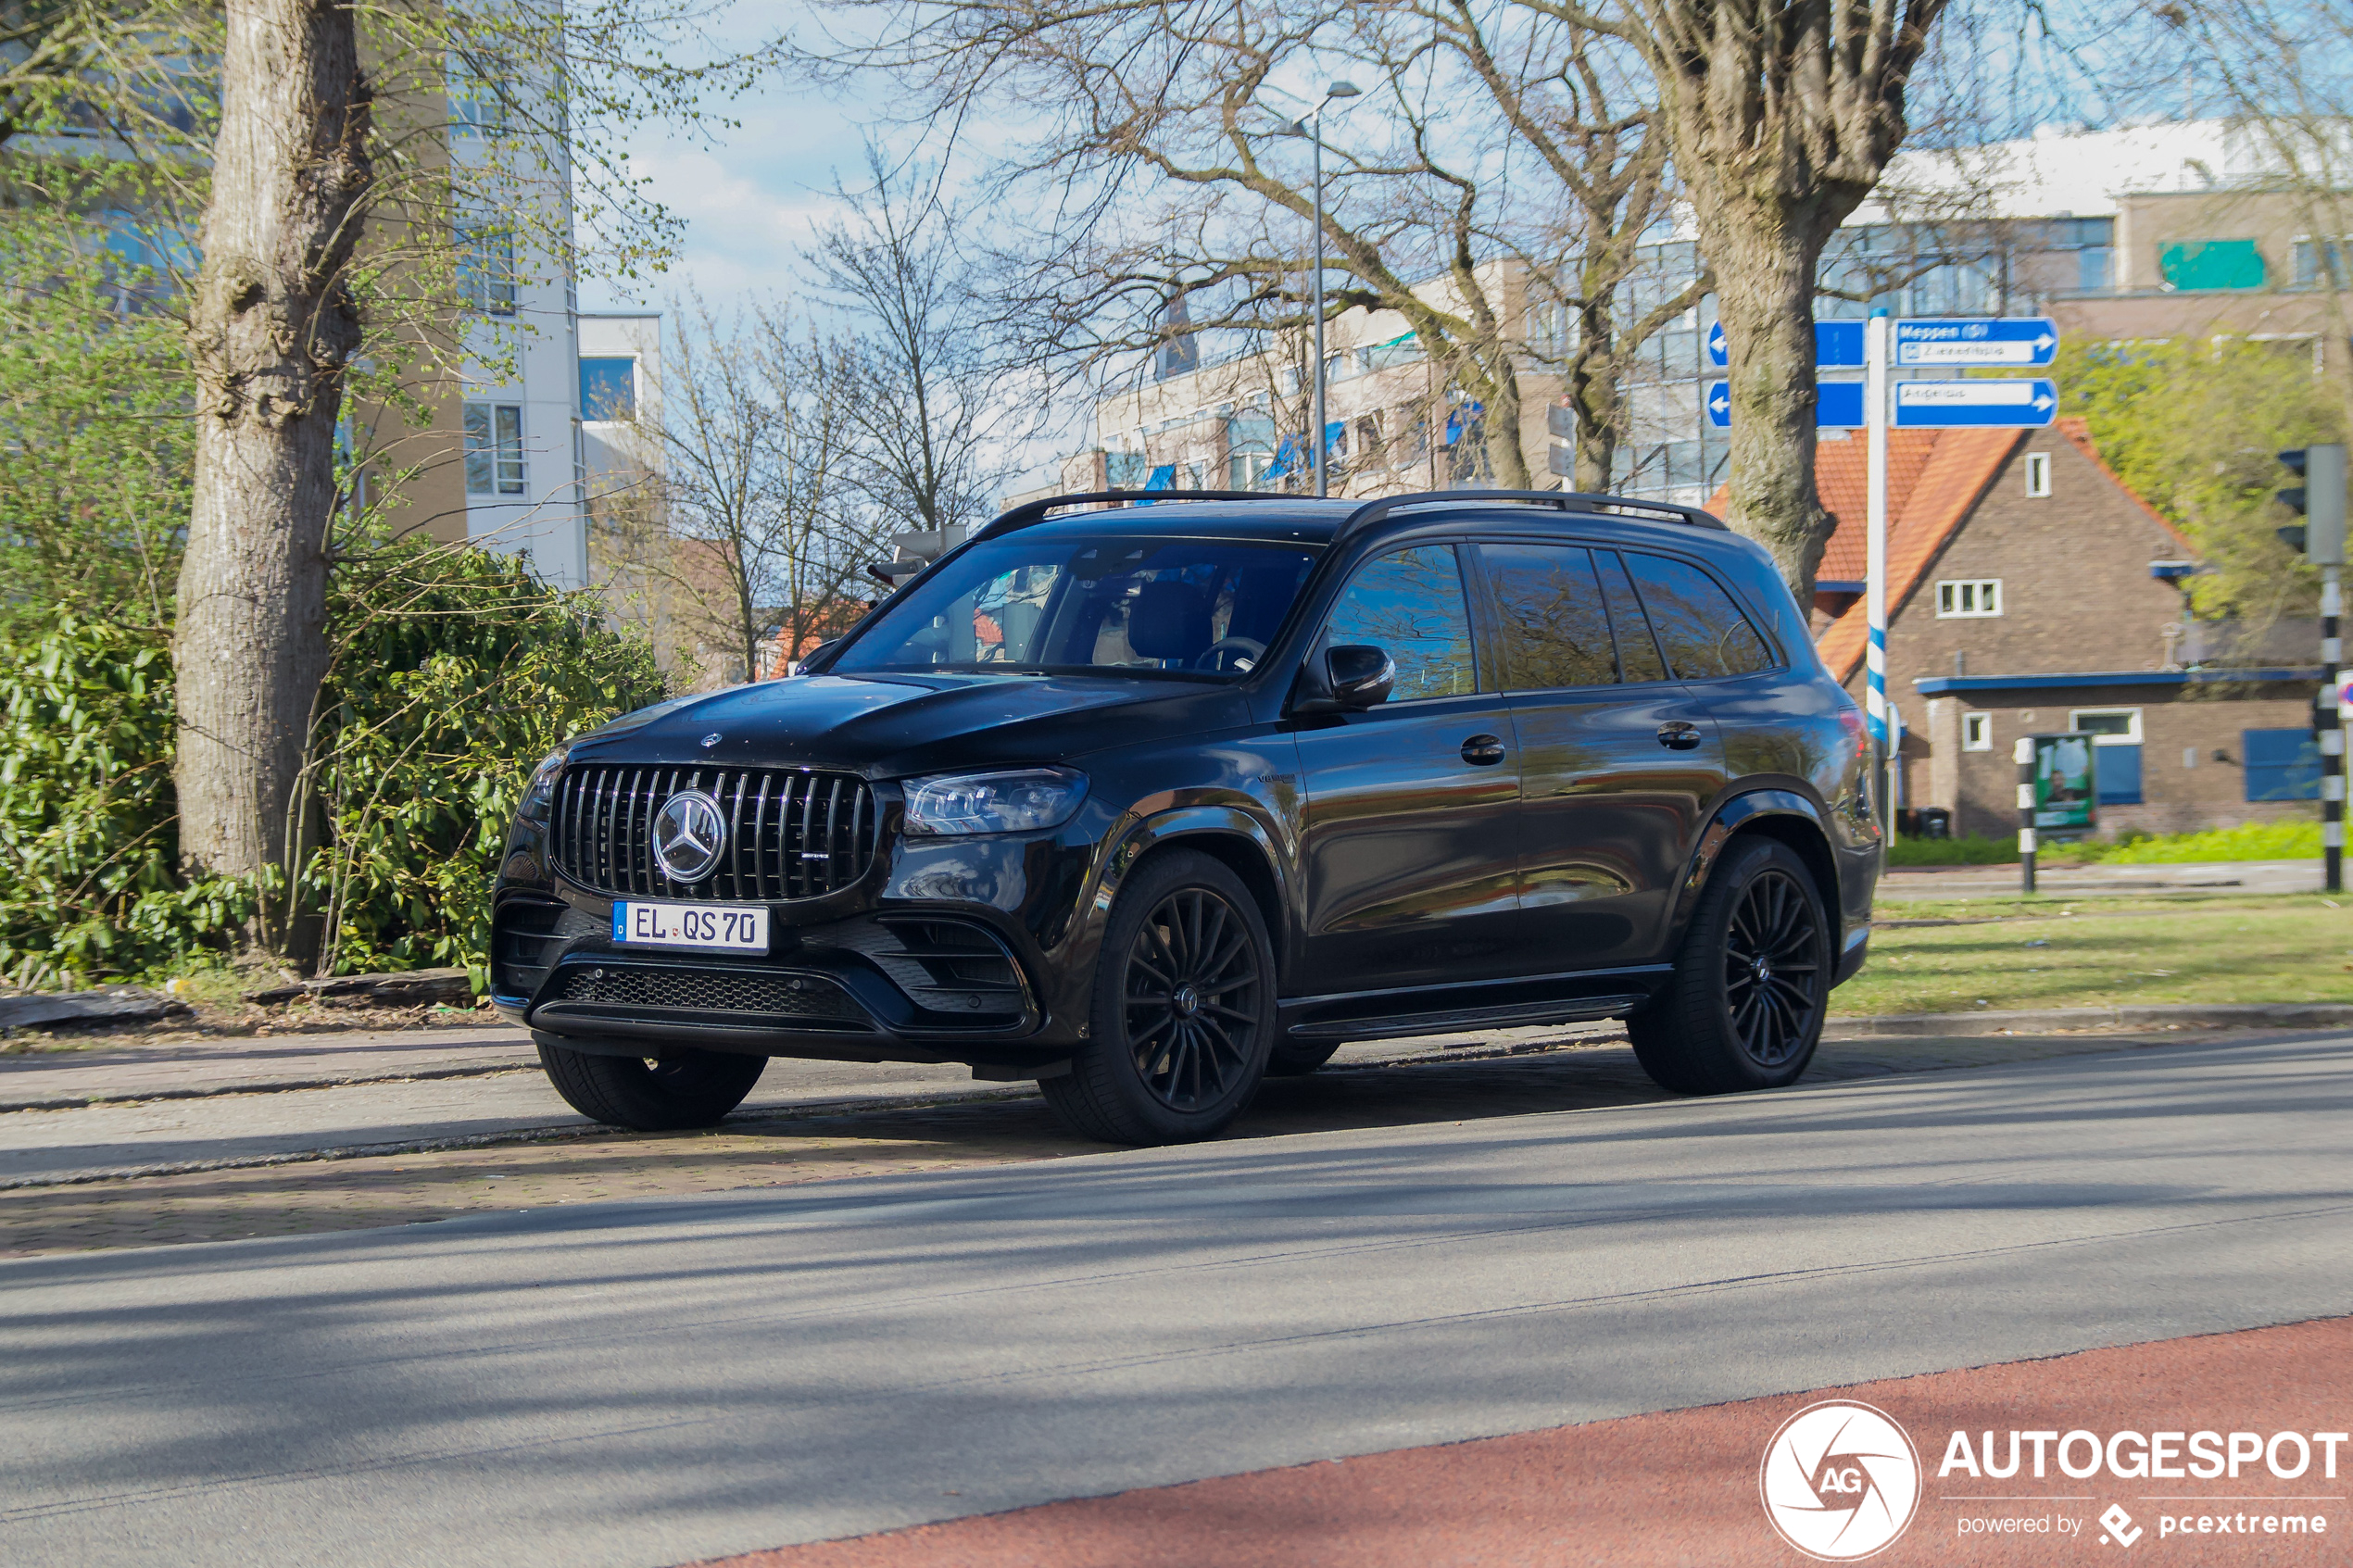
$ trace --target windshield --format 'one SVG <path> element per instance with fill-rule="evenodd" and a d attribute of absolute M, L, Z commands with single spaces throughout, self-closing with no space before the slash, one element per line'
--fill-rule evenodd
<path fill-rule="evenodd" d="M 975 546 L 913 589 L 843 652 L 829 671 L 1184 671 L 1230 677 L 1247 673 L 1265 651 L 1315 561 L 1314 550 L 1293 543 L 1262 544 L 1248 540 L 1017 534 Z"/>

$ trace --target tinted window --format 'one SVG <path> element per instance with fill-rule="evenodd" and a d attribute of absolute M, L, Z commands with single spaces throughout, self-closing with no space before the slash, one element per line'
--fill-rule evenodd
<path fill-rule="evenodd" d="M 1604 584 L 1624 679 L 1630 683 L 1665 681 L 1667 671 L 1627 573 L 1616 552 L 1604 550 L 1593 553 Z"/>
<path fill-rule="evenodd" d="M 1501 613 L 1501 681 L 1505 690 L 1534 690 L 1615 683 L 1617 671 L 1607 612 L 1589 551 L 1581 547 L 1525 544 L 1486 544 L 1478 547 Z"/>
<path fill-rule="evenodd" d="M 1333 608 L 1326 646 L 1369 645 L 1384 648 L 1397 666 L 1390 702 L 1471 693 L 1476 689 L 1469 621 L 1459 565 L 1453 546 L 1438 546 L 1399 551 L 1364 564 L 1351 580 Z"/>
<path fill-rule="evenodd" d="M 1274 636 L 1313 563 L 1313 555 L 1298 547 L 1234 540 L 1015 534 L 965 551 L 897 604 L 831 667 L 837 671 L 922 669 L 1178 671 L 1230 676 L 1247 672 Z"/>
<path fill-rule="evenodd" d="M 1773 661 L 1765 643 L 1721 586 L 1697 568 L 1675 559 L 1629 552 L 1627 558 L 1667 661 L 1679 678 L 1698 679 L 1751 673 L 1770 668 Z"/>

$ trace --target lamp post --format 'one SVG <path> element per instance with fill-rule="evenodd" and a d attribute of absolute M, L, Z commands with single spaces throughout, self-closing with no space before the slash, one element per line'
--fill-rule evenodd
<path fill-rule="evenodd" d="M 1313 150 L 1313 427 L 1309 437 L 1315 496 L 1322 497 L 1327 495 L 1327 380 L 1325 348 L 1323 186 L 1320 130 L 1321 114 L 1335 100 L 1358 96 L 1361 90 L 1347 81 L 1334 81 L 1307 116 L 1290 124 L 1289 132 L 1309 137 Z"/>

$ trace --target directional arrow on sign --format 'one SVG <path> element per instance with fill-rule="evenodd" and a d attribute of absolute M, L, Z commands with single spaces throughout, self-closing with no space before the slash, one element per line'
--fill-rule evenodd
<path fill-rule="evenodd" d="M 2048 380 L 1974 380 L 1906 382 L 1896 383 L 1894 425 L 1900 428 L 2009 427 L 2037 428 L 2049 425 L 2056 416 L 2056 386 Z"/>
<path fill-rule="evenodd" d="M 1894 323 L 1894 363 L 1900 367 L 1951 366 L 2045 366 L 2052 364 L 2059 339 L 2057 327 L 2049 318 L 1949 318 L 1900 320 Z"/>
<path fill-rule="evenodd" d="M 1817 410 L 1817 428 L 1859 428 L 1865 424 L 1865 383 L 1857 382 L 1824 382 L 1818 385 Z M 1705 407 L 1711 425 L 1719 429 L 1728 428 L 1731 420 L 1728 382 L 1709 383 Z"/>
<path fill-rule="evenodd" d="M 1815 324 L 1816 367 L 1840 369 L 1864 366 L 1864 323 L 1858 320 L 1819 321 Z M 1720 369 L 1728 365 L 1728 347 L 1720 320 L 1712 324 L 1706 336 L 1706 350 L 1712 366 Z"/>

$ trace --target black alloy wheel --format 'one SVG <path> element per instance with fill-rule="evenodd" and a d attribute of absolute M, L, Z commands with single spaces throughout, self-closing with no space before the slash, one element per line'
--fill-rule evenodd
<path fill-rule="evenodd" d="M 1784 870 L 1774 866 L 1760 872 L 1743 889 L 1732 914 L 1724 951 L 1725 990 L 1732 1025 L 1743 1051 L 1759 1068 L 1775 1071 L 1812 1046 L 1823 1004 L 1820 922 L 1812 892 Z"/>
<path fill-rule="evenodd" d="M 1167 1144 L 1210 1137 L 1225 1129 L 1248 1103 L 1266 1073 L 1276 1029 L 1274 955 L 1257 904 L 1233 871 L 1207 854 L 1175 847 L 1153 854 L 1129 873 L 1110 913 L 1097 966 L 1089 1039 L 1070 1060 L 1069 1071 L 1039 1080 L 1050 1107 L 1074 1130 L 1088 1137 L 1130 1144 Z"/>
<path fill-rule="evenodd" d="M 1140 1080 L 1157 1100 L 1173 1110 L 1187 1113 L 1219 1101 L 1251 1064 L 1259 1030 L 1258 993 L 1264 983 L 1253 944 L 1239 912 L 1208 888 L 1187 887 L 1167 896 L 1148 914 L 1129 947 L 1123 989 L 1126 1045 Z"/>
<path fill-rule="evenodd" d="M 1829 922 L 1811 871 L 1793 848 L 1772 838 L 1743 833 L 1727 844 L 1696 903 L 1669 982 L 1652 1001 L 1627 1018 L 1629 1035 L 1642 1066 L 1659 1085 L 1682 1094 L 1714 1094 L 1785 1086 L 1803 1074 L 1818 1045 L 1826 1015 L 1831 948 Z"/>

